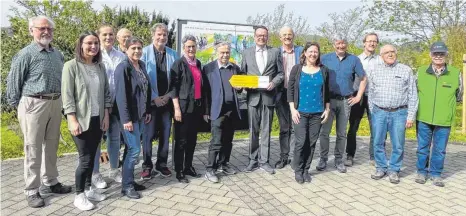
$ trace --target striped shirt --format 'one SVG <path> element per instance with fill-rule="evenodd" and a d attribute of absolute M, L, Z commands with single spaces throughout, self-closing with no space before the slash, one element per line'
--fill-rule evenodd
<path fill-rule="evenodd" d="M 375 67 L 369 67 L 367 72 L 369 87 L 369 94 L 368 99 L 370 111 L 374 105 L 381 108 L 397 108 L 403 106 L 408 106 L 408 120 L 415 121 L 418 104 L 418 99 L 416 82 L 416 78 L 413 74 L 411 68 L 406 65 L 397 62 L 391 65 L 388 65 L 384 63 L 376 65 Z"/>
<path fill-rule="evenodd" d="M 283 57 L 284 73 L 284 87 L 287 88 L 288 86 L 288 82 L 290 73 L 292 68 L 295 64 L 296 62 L 295 57 L 294 46 L 289 53 L 284 48 L 283 51 Z"/>
<path fill-rule="evenodd" d="M 13 106 L 17 106 L 21 97 L 25 95 L 37 95 L 56 94 L 61 93 L 61 83 L 62 71 L 64 63 L 64 58 L 61 52 L 50 46 L 49 50 L 47 50 L 36 42 L 33 42 L 21 50 L 13 57 L 9 74 L 7 80 L 7 102 Z"/>

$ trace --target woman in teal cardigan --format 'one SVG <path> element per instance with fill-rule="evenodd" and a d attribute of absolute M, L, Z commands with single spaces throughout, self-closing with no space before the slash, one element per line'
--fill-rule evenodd
<path fill-rule="evenodd" d="M 65 63 L 62 75 L 62 84 L 61 88 L 64 113 L 67 117 L 68 122 L 68 126 L 78 150 L 79 156 L 79 161 L 75 176 L 76 186 L 76 196 L 73 204 L 80 210 L 91 210 L 95 206 L 88 200 L 99 201 L 105 200 L 106 196 L 96 191 L 91 185 L 91 181 L 95 155 L 101 139 L 103 132 L 107 130 L 109 123 L 109 110 L 112 106 L 109 91 L 109 87 L 104 65 L 102 59 L 99 39 L 95 32 L 87 31 L 80 35 L 76 45 L 75 54 L 75 58 Z"/>

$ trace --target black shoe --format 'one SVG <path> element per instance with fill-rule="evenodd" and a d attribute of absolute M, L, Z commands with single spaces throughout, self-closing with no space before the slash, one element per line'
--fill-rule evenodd
<path fill-rule="evenodd" d="M 67 186 L 60 183 L 58 183 L 52 186 L 49 186 L 41 185 L 40 189 L 40 193 L 43 195 L 49 194 L 52 193 L 59 194 L 63 194 L 70 193 L 72 189 L 72 187 L 71 186 Z"/>
<path fill-rule="evenodd" d="M 200 175 L 195 171 L 194 167 L 189 167 L 191 168 L 187 168 L 182 172 L 186 175 L 188 175 L 194 177 L 200 177 Z"/>
<path fill-rule="evenodd" d="M 133 182 L 133 186 L 136 192 L 137 191 L 141 191 L 146 189 L 146 186 L 140 184 L 134 183 Z"/>
<path fill-rule="evenodd" d="M 287 159 L 281 159 L 275 164 L 275 168 L 277 169 L 281 169 L 284 168 L 288 163 L 289 165 L 289 160 Z"/>
<path fill-rule="evenodd" d="M 312 178 L 309 172 L 308 171 L 304 171 L 303 175 L 304 181 L 305 182 L 310 183 L 312 179 Z"/>
<path fill-rule="evenodd" d="M 299 172 L 295 172 L 295 179 L 297 183 L 302 184 L 304 183 L 304 180 L 303 173 Z"/>
<path fill-rule="evenodd" d="M 155 169 L 159 172 L 160 172 L 160 174 L 164 177 L 171 177 L 172 173 L 167 167 L 160 167 Z"/>
<path fill-rule="evenodd" d="M 218 177 L 216 175 L 212 169 L 211 171 L 207 171 L 205 174 L 205 178 L 209 181 L 214 183 L 218 183 L 219 181 Z"/>
<path fill-rule="evenodd" d="M 128 187 L 130 188 L 122 189 L 121 193 L 131 199 L 139 199 L 141 197 L 139 193 L 137 192 L 136 191 L 134 187 Z"/>
<path fill-rule="evenodd" d="M 327 163 L 327 161 L 322 159 L 321 158 L 317 166 L 316 165 L 316 169 L 319 171 L 322 171 L 326 169 Z"/>
<path fill-rule="evenodd" d="M 236 173 L 235 169 L 233 168 L 228 164 L 223 164 L 225 165 L 221 165 L 219 169 L 217 170 L 220 171 L 228 175 L 232 175 Z"/>
<path fill-rule="evenodd" d="M 33 208 L 39 208 L 44 206 L 45 205 L 44 200 L 41 196 L 40 193 L 37 193 L 26 197 L 29 206 Z"/>
<path fill-rule="evenodd" d="M 252 172 L 260 167 L 255 163 L 250 163 L 243 171 L 243 172 L 248 173 Z"/>
<path fill-rule="evenodd" d="M 186 177 L 183 172 L 176 172 L 176 177 L 180 183 L 189 183 L 189 181 Z"/>
<path fill-rule="evenodd" d="M 260 169 L 265 171 L 269 173 L 270 174 L 275 174 L 275 170 L 267 163 L 263 164 L 260 166 Z"/>

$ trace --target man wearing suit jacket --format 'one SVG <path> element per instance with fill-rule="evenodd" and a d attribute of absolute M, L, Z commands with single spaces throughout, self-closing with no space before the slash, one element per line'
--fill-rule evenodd
<path fill-rule="evenodd" d="M 169 139 L 171 131 L 172 116 L 171 111 L 173 109 L 170 96 L 168 96 L 170 80 L 170 69 L 175 60 L 179 59 L 177 52 L 167 47 L 166 46 L 168 35 L 168 29 L 166 25 L 162 23 L 156 23 L 151 29 L 153 37 L 153 43 L 145 47 L 144 46 L 142 59 L 145 63 L 146 68 L 150 79 L 150 83 L 152 88 L 151 109 L 152 120 L 146 126 L 146 131 L 143 138 L 143 156 L 144 154 L 143 171 L 140 178 L 146 179 L 150 179 L 152 175 L 153 164 L 152 163 L 152 142 L 158 133 L 159 141 L 157 159 L 155 166 L 155 170 L 156 176 L 160 171 L 160 174 L 166 177 L 171 176 L 171 171 L 167 168 L 167 164 L 169 147 Z"/>
<path fill-rule="evenodd" d="M 203 71 L 208 80 L 206 84 L 208 104 L 210 108 L 211 132 L 212 136 L 210 145 L 209 147 L 205 178 L 215 184 L 219 181 L 214 170 L 220 171 L 226 174 L 234 174 L 237 172 L 232 168 L 228 164 L 232 148 L 232 142 L 234 134 L 234 122 L 241 117 L 239 109 L 237 93 L 240 89 L 236 89 L 232 87 L 229 81 L 232 76 L 240 73 L 240 68 L 235 64 L 229 62 L 230 56 L 230 44 L 227 42 L 221 42 L 216 47 L 217 59 L 204 66 Z M 219 158 L 217 161 L 217 154 Z"/>
<path fill-rule="evenodd" d="M 287 101 L 287 96 L 288 82 L 291 70 L 294 65 L 299 64 L 299 60 L 303 49 L 303 47 L 294 45 L 293 41 L 294 39 L 294 33 L 291 27 L 285 26 L 280 29 L 280 39 L 282 43 L 280 50 L 283 58 L 284 76 L 284 83 L 277 89 L 278 93 L 276 107 L 276 111 L 280 127 L 279 139 L 280 145 L 280 160 L 275 164 L 275 168 L 279 169 L 283 168 L 290 163 L 292 158 L 295 144 L 294 130 L 289 103 Z"/>
<path fill-rule="evenodd" d="M 256 45 L 244 51 L 242 57 L 241 68 L 242 72 L 248 75 L 261 76 L 268 76 L 270 81 L 267 88 L 263 89 L 247 89 L 247 95 L 248 111 L 250 130 L 250 160 L 249 165 L 245 168 L 244 172 L 251 172 L 259 167 L 263 170 L 271 174 L 276 172 L 269 163 L 270 147 L 270 135 L 277 92 L 276 87 L 280 85 L 283 81 L 283 69 L 281 53 L 279 49 L 274 48 L 267 46 L 268 36 L 268 30 L 265 26 L 260 26 L 255 29 L 254 38 Z M 261 138 L 259 142 L 259 130 Z"/>

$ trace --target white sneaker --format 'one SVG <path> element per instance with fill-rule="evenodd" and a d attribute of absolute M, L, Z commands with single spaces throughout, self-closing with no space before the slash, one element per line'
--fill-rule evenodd
<path fill-rule="evenodd" d="M 107 183 L 103 180 L 102 176 L 99 172 L 98 174 L 93 174 L 92 177 L 92 186 L 93 184 L 96 188 L 103 189 L 107 187 Z"/>
<path fill-rule="evenodd" d="M 95 201 L 99 202 L 104 200 L 108 197 L 104 194 L 102 194 L 98 192 L 95 188 L 91 187 L 90 188 L 89 190 L 85 190 L 85 195 L 89 200 L 94 201 Z"/>
<path fill-rule="evenodd" d="M 85 193 L 81 193 L 77 195 L 76 194 L 74 202 L 74 206 L 83 211 L 88 211 L 94 208 L 94 204 L 91 203 L 85 195 Z"/>
<path fill-rule="evenodd" d="M 120 183 L 122 182 L 122 178 L 120 170 L 117 168 L 118 169 L 113 169 L 109 170 L 109 178 L 113 179 L 116 182 Z"/>

